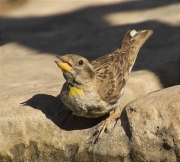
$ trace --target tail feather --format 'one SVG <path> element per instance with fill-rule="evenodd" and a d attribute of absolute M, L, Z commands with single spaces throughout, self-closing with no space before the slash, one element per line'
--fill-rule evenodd
<path fill-rule="evenodd" d="M 147 30 L 142 30 L 138 31 L 134 30 L 129 30 L 124 37 L 123 42 L 122 40 L 121 50 L 123 51 L 127 49 L 128 47 L 129 54 L 134 56 L 130 56 L 132 57 L 136 57 L 136 56 L 138 52 L 142 46 L 151 35 L 152 35 L 153 31 L 149 29 L 145 29 Z"/>

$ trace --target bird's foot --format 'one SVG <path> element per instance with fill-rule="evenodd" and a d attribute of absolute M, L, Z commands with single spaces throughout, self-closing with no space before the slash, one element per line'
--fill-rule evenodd
<path fill-rule="evenodd" d="M 106 118 L 106 119 L 103 123 L 98 129 L 96 133 L 96 134 L 99 133 L 97 137 L 98 138 L 96 138 L 94 143 L 96 144 L 99 140 L 100 139 L 101 139 L 104 132 L 107 133 L 109 133 L 109 130 L 110 124 L 112 120 L 117 118 L 119 115 L 120 114 L 114 111 L 113 112 L 109 117 Z"/>

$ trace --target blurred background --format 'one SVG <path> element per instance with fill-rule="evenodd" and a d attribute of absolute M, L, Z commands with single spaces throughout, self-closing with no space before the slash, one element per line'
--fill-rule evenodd
<path fill-rule="evenodd" d="M 59 92 L 64 81 L 60 69 L 55 65 L 56 55 L 62 55 L 68 53 L 73 53 L 81 55 L 91 60 L 113 51 L 118 48 L 126 32 L 130 29 L 151 29 L 155 32 L 144 45 L 140 51 L 136 62 L 133 71 L 142 70 L 147 70 L 152 72 L 157 75 L 164 88 L 179 84 L 180 68 L 179 58 L 180 50 L 180 5 L 178 0 L 143 0 L 139 1 L 131 0 L 104 0 L 96 1 L 92 0 L 86 1 L 79 1 L 73 0 L 69 1 L 58 0 L 54 1 L 42 0 L 0 0 L 1 38 L 0 46 L 1 64 L 1 97 L 4 98 L 15 95 L 37 92 L 44 92 L 48 90 Z"/>

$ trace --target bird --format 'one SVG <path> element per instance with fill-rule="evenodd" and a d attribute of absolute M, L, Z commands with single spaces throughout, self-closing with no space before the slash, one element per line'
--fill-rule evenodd
<path fill-rule="evenodd" d="M 67 54 L 60 56 L 56 57 L 61 61 L 54 61 L 57 65 L 62 71 L 64 77 L 66 81 L 63 85 L 60 93 L 60 97 L 63 103 L 69 108 L 69 112 L 77 116 L 81 116 L 87 118 L 97 118 L 102 116 L 106 114 L 110 115 L 104 120 L 102 125 L 98 129 L 99 134 L 95 142 L 102 138 L 103 132 L 108 132 L 108 128 L 112 120 L 118 118 L 120 114 L 116 111 L 120 104 L 121 98 L 124 92 L 126 83 L 129 75 L 135 62 L 138 53 L 141 47 L 152 34 L 153 30 L 149 29 L 137 31 L 133 29 L 134 30 L 128 30 L 124 37 L 120 46 L 113 52 L 102 56 L 92 61 L 89 61 L 85 58 L 77 54 Z M 66 116 L 65 119 L 69 114 L 68 112 Z"/>

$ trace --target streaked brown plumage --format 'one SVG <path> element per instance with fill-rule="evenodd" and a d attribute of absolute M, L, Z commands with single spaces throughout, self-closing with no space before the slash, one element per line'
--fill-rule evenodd
<path fill-rule="evenodd" d="M 122 42 L 122 46 L 110 54 L 105 55 L 91 62 L 84 58 L 78 55 L 71 54 L 67 54 L 62 56 L 57 57 L 62 61 L 58 62 L 56 61 L 57 65 L 62 69 L 66 81 L 64 84 L 60 94 L 62 102 L 76 115 L 81 116 L 89 118 L 96 118 L 105 114 L 112 112 L 112 113 L 106 120 L 99 130 L 100 131 L 99 138 L 101 137 L 105 129 L 108 125 L 111 119 L 118 117 L 114 110 L 119 106 L 121 97 L 123 94 L 127 79 L 136 59 L 138 51 L 145 42 L 151 35 L 154 32 L 150 29 L 137 31 L 133 30 L 127 32 Z"/>

